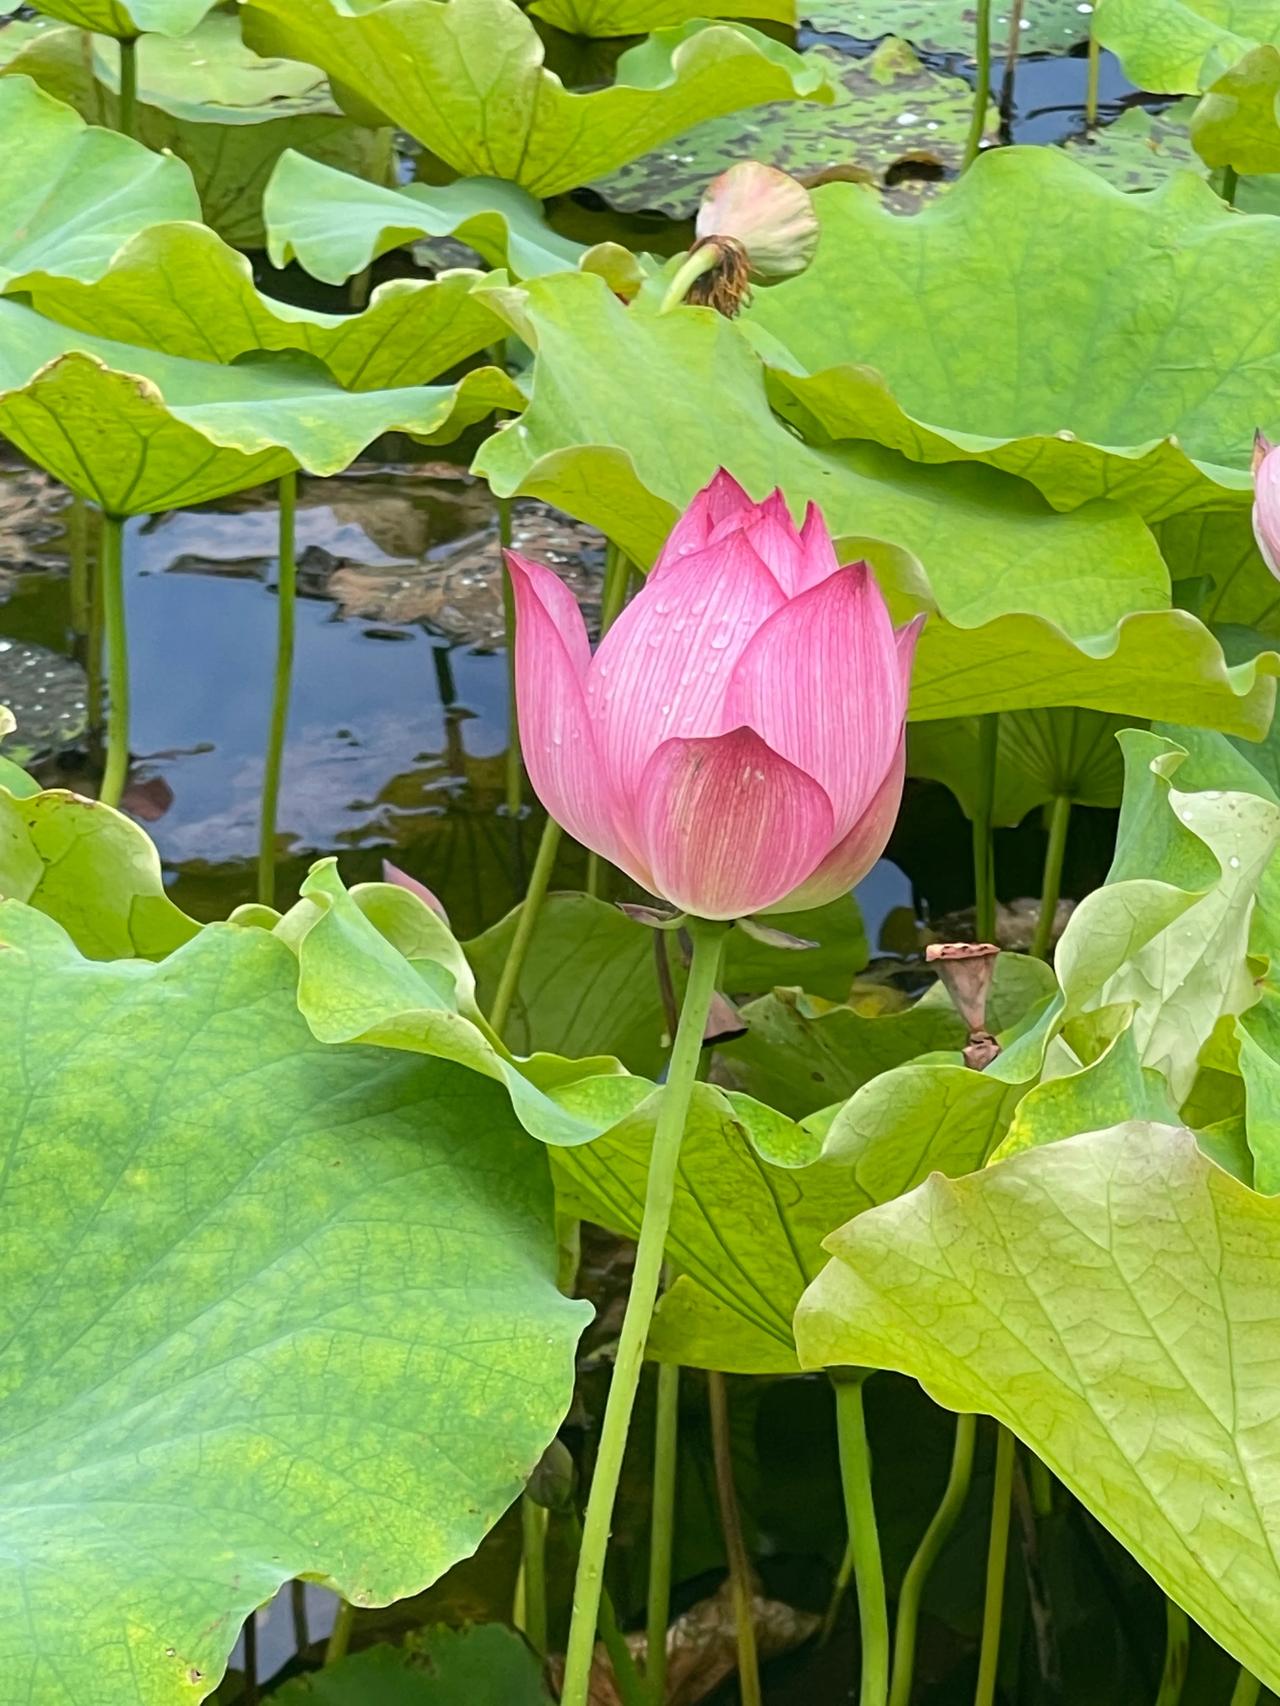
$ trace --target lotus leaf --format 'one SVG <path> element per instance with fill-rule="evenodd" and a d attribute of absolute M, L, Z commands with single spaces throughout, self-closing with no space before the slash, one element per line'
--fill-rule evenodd
<path fill-rule="evenodd" d="M 129 40 L 144 33 L 156 32 L 171 37 L 186 35 L 195 28 L 218 0 L 40 0 L 39 10 L 79 28 Z"/>
<path fill-rule="evenodd" d="M 192 170 L 206 219 L 230 242 L 253 248 L 264 242 L 260 200 L 276 162 L 289 148 L 372 179 L 385 179 L 390 169 L 390 130 L 354 124 L 334 103 L 325 77 L 313 67 L 282 59 L 261 59 L 242 44 L 235 14 L 215 11 L 191 34 L 176 40 L 147 35 L 138 48 L 139 103 L 135 113 L 135 132 L 152 150 L 173 150 Z M 114 125 L 118 118 L 118 69 L 116 45 L 100 37 L 87 54 L 81 32 L 69 27 L 17 23 L 0 34 L 0 53 L 9 71 L 25 73 L 95 123 Z"/>
<path fill-rule="evenodd" d="M 863 1214 L 826 1241 L 834 1258 L 805 1295 L 795 1319 L 801 1359 L 807 1366 L 854 1364 L 901 1370 L 951 1410 L 990 1412 L 1017 1434 L 1209 1634 L 1268 1685 L 1280 1689 L 1280 1637 L 1272 1620 L 1256 1613 L 1280 1596 L 1279 1423 L 1273 1397 L 1280 1374 L 1280 1201 L 1260 1197 L 1203 1156 L 1189 1131 L 1135 1121 L 1038 1147 L 959 1181 L 935 1177 L 910 1194 Z"/>
<path fill-rule="evenodd" d="M 1280 4 L 1275 0 L 1097 0 L 1092 27 L 1098 43 L 1116 53 L 1129 79 L 1143 89 L 1172 93 L 1190 93 L 1205 89 L 1249 51 L 1262 43 L 1280 44 Z"/>
<path fill-rule="evenodd" d="M 27 272 L 40 272 L 80 280 L 96 277 L 128 238 L 161 219 L 200 219 L 200 205 L 189 173 L 180 161 L 156 155 L 127 138 L 86 125 L 79 116 L 24 77 L 0 80 L 0 129 L 6 137 L 6 171 L 0 187 L 0 290 L 7 290 Z"/>
<path fill-rule="evenodd" d="M 851 185 L 832 184 L 815 192 L 823 231 L 815 262 L 803 275 L 757 295 L 749 319 L 793 358 L 776 357 L 779 391 L 838 437 L 874 437 L 921 461 L 980 459 L 1023 475 L 1061 509 L 1101 494 L 1122 498 L 1153 518 L 1203 506 L 1247 502 L 1253 429 L 1268 422 L 1280 361 L 1280 329 L 1266 311 L 1270 278 L 1280 287 L 1280 224 L 1240 219 L 1202 182 L 1182 174 L 1146 196 L 1126 196 L 1056 149 L 1011 147 L 986 154 L 941 205 L 912 220 L 895 219 Z M 1052 204 L 1055 220 L 1026 242 L 1025 208 Z M 1242 295 L 1235 287 L 1242 276 L 1258 287 Z"/>
<path fill-rule="evenodd" d="M 514 184 L 493 178 L 466 179 L 441 187 L 414 183 L 391 189 L 366 182 L 291 152 L 282 156 L 267 187 L 263 208 L 270 257 L 277 267 L 296 259 L 307 272 L 328 283 L 340 283 L 390 250 L 423 237 L 453 236 L 471 245 L 490 265 L 507 267 L 518 278 L 575 268 L 586 252 L 583 246 L 559 235 L 546 223 L 537 200 Z"/>
<path fill-rule="evenodd" d="M 974 55 L 977 32 L 973 0 L 804 0 L 800 7 L 802 17 L 814 30 L 842 33 L 865 41 L 895 34 L 932 53 Z M 1088 9 L 1082 10 L 1080 0 L 1032 0 L 1024 9 L 1018 37 L 1021 53 L 1061 53 L 1088 36 Z M 1013 20 L 1007 0 L 990 7 L 990 34 L 993 48 L 1007 49 Z"/>
<path fill-rule="evenodd" d="M 1071 707 L 1009 713 L 1001 717 L 998 729 L 993 822 L 998 825 L 1017 825 L 1033 810 L 1061 796 L 1083 806 L 1113 807 L 1120 803 L 1123 784 L 1123 760 L 1115 738 L 1125 719 Z M 972 818 L 979 793 L 981 771 L 979 729 L 975 720 L 942 720 L 912 725 L 908 751 L 908 773 L 943 782 L 954 794 L 968 817 Z"/>
<path fill-rule="evenodd" d="M 500 495 L 535 494 L 600 527 L 641 564 L 651 561 L 682 506 L 723 460 L 755 495 L 779 483 L 798 507 L 817 497 L 848 559 L 869 555 L 901 616 L 933 600 L 939 615 L 925 626 L 913 680 L 912 716 L 920 719 L 1063 702 L 1261 735 L 1270 720 L 1275 654 L 1228 669 L 1217 642 L 1192 615 L 1167 608 L 1166 571 L 1145 528 L 1120 506 L 1094 501 L 1067 515 L 1053 514 L 1023 483 L 980 468 L 923 469 L 870 445 L 812 448 L 784 428 L 769 408 L 761 365 L 734 327 L 709 310 L 687 308 L 663 315 L 622 306 L 599 278 L 567 275 L 484 292 L 507 322 L 536 352 L 530 405 L 521 419 L 487 440 L 474 464 Z M 682 373 L 688 382 L 673 391 L 666 375 Z M 1160 709 L 1176 698 L 1184 709 Z"/>
<path fill-rule="evenodd" d="M 709 120 L 623 167 L 594 186 L 611 205 L 626 210 L 657 210 L 679 218 L 694 215 L 708 182 L 740 158 L 758 159 L 806 179 L 826 171 L 858 172 L 870 182 L 884 184 L 890 168 L 904 161 L 954 175 L 961 163 L 974 103 L 972 88 L 964 79 L 924 67 L 908 44 L 889 37 L 867 59 L 853 59 L 831 47 L 815 47 L 802 57 L 829 76 L 836 97 L 830 109 L 784 100 L 745 113 Z M 999 114 L 990 107 L 986 133 L 995 137 Z"/>
<path fill-rule="evenodd" d="M 744 27 L 690 25 L 658 32 L 619 57 L 615 85 L 589 93 L 573 93 L 543 67 L 543 45 L 532 24 L 513 0 L 388 0 L 371 10 L 347 0 L 247 0 L 243 14 L 247 41 L 261 51 L 289 55 L 324 67 L 349 94 L 405 130 L 459 174 L 510 179 L 536 196 L 548 196 L 590 182 L 704 118 L 782 97 L 832 98 L 822 73 L 790 50 Z"/>
<path fill-rule="evenodd" d="M 1209 167 L 1231 166 L 1241 173 L 1280 173 L 1280 122 L 1277 117 L 1277 97 L 1280 93 L 1280 47 L 1260 45 L 1213 82 L 1193 114 L 1190 124 L 1190 140 Z"/>
<path fill-rule="evenodd" d="M 191 224 L 157 224 L 127 243 L 95 283 L 28 275 L 18 281 L 40 313 L 69 326 L 109 338 L 207 362 L 230 363 L 253 350 L 302 351 L 317 357 L 347 390 L 372 391 L 422 383 L 496 341 L 502 328 L 483 298 L 470 293 L 478 274 L 460 270 L 433 281 L 395 280 L 378 287 L 367 310 L 357 315 L 330 315 L 270 299 L 256 290 L 250 263 L 205 226 Z"/>
<path fill-rule="evenodd" d="M 518 1635 L 496 1622 L 455 1629 L 444 1625 L 421 1635 L 411 1632 L 402 1646 L 376 1645 L 292 1681 L 272 1692 L 273 1706 L 474 1706 L 486 1697 L 505 1706 L 550 1706 L 538 1658 Z"/>
<path fill-rule="evenodd" d="M 191 938 L 200 928 L 169 899 L 164 887 L 159 858 L 149 838 L 131 819 L 107 806 L 65 791 L 17 790 L 0 773 L 0 900 L 20 900 L 56 920 L 87 958 L 161 958 Z"/>
<path fill-rule="evenodd" d="M 23 451 L 79 493 L 119 515 L 150 513 L 245 488 L 298 467 L 321 474 L 341 471 L 379 434 L 396 428 L 426 439 L 456 431 L 500 405 L 519 404 L 519 395 L 497 369 L 480 369 L 453 387 L 405 387 L 388 391 L 352 393 L 341 389 L 316 362 L 301 356 L 273 356 L 229 366 L 174 357 L 69 331 L 11 300 L 0 299 L 0 427 Z"/>
<path fill-rule="evenodd" d="M 793 26 L 796 20 L 796 0 L 711 0 L 711 4 L 699 4 L 699 0 L 533 0 L 530 11 L 551 25 L 570 34 L 588 38 L 601 38 L 645 35 L 660 28 L 678 26 L 694 19 L 753 17 Z"/>
<path fill-rule="evenodd" d="M 92 1699 L 160 1706 L 206 1698 L 216 1685 L 244 1617 L 294 1575 L 323 1580 L 362 1605 L 416 1593 L 473 1548 L 511 1502 L 559 1424 L 572 1395 L 574 1346 L 587 1309 L 558 1295 L 546 1158 L 512 1123 L 500 1093 L 477 1078 L 401 1055 L 327 1048 L 313 1040 L 296 1007 L 297 961 L 269 932 L 215 925 L 158 964 L 86 962 L 53 920 L 9 902 L 0 909 L 0 1015 L 14 1093 L 5 1098 L 3 1353 L 4 1667 L 6 1697 L 77 1706 Z"/>

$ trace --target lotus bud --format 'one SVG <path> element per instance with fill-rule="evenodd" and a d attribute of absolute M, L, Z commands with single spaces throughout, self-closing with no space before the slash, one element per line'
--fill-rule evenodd
<path fill-rule="evenodd" d="M 718 920 L 818 907 L 850 890 L 880 857 L 896 818 L 903 786 L 905 717 L 919 618 L 897 631 L 867 563 L 840 566 L 822 514 L 812 504 L 798 530 L 780 491 L 757 503 L 722 469 L 681 516 L 641 591 L 619 616 L 592 657 L 584 620 L 572 593 L 550 569 L 508 551 L 506 558 L 515 593 L 517 698 L 528 774 L 546 809 L 570 834 L 682 913 Z"/>
<path fill-rule="evenodd" d="M 395 865 L 391 861 L 384 859 L 382 864 L 383 882 L 403 888 L 413 894 L 427 906 L 448 926 L 449 920 L 446 910 L 440 900 L 430 888 Z"/>
<path fill-rule="evenodd" d="M 816 250 L 820 228 L 809 191 L 786 172 L 754 161 L 739 162 L 715 179 L 704 196 L 695 223 L 696 240 L 689 257 L 703 259 L 704 270 L 689 286 L 686 301 L 711 307 L 733 319 L 749 297 L 750 281 L 771 282 L 793 276 L 808 267 Z"/>
<path fill-rule="evenodd" d="M 1280 465 L 1280 450 L 1259 431 L 1255 435 L 1252 468 L 1255 495 L 1252 516 L 1254 535 L 1260 551 L 1271 573 L 1280 579 Z"/>

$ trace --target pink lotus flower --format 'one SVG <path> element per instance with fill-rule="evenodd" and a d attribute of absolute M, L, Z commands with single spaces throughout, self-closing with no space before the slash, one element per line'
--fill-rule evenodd
<path fill-rule="evenodd" d="M 1280 465 L 1280 446 L 1273 445 L 1259 430 L 1255 435 L 1252 467 L 1255 497 L 1252 515 L 1254 535 L 1260 551 L 1271 573 L 1280 579 Z"/>
<path fill-rule="evenodd" d="M 678 521 L 643 589 L 620 615 L 592 658 L 583 618 L 570 591 L 553 571 L 508 552 L 517 608 L 517 691 L 526 765 L 541 802 L 569 833 L 683 911 L 708 919 L 731 919 L 761 911 L 817 907 L 849 890 L 879 858 L 897 815 L 903 783 L 905 714 L 918 619 L 895 633 L 884 601 L 865 562 L 840 568 L 827 527 L 814 504 L 797 532 L 780 491 L 756 505 L 723 469 Z"/>

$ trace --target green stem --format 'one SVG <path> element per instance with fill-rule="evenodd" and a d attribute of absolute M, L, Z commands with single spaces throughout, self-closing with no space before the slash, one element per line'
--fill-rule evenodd
<path fill-rule="evenodd" d="M 548 1640 L 547 1588 L 546 1577 L 546 1547 L 549 1512 L 525 1493 L 521 1500 L 524 1604 L 523 1630 L 530 1644 L 541 1658 L 546 1656 Z"/>
<path fill-rule="evenodd" d="M 361 312 L 368 306 L 373 275 L 372 262 L 352 276 L 348 284 L 348 306 L 354 312 Z"/>
<path fill-rule="evenodd" d="M 715 1477 L 727 1558 L 737 1640 L 740 1706 L 762 1706 L 762 1700 L 753 1610 L 753 1593 L 750 1565 L 743 1537 L 733 1471 L 730 1427 L 725 1376 L 719 1371 L 707 1371 Z M 661 1706 L 661 1698 L 654 1693 L 653 1700 Z"/>
<path fill-rule="evenodd" d="M 517 818 L 521 812 L 523 793 L 523 771 L 519 727 L 516 670 L 516 616 L 514 594 L 504 560 L 501 569 L 507 675 L 507 744 L 505 774 L 505 806 L 510 817 Z M 497 498 L 499 546 L 502 553 L 511 548 L 512 541 L 511 498 Z"/>
<path fill-rule="evenodd" d="M 1061 889 L 1062 872 L 1072 806 L 1070 797 L 1059 795 L 1054 798 L 1051 809 L 1049 833 L 1043 872 L 1041 906 L 1031 950 L 1033 957 L 1048 959 Z"/>
<path fill-rule="evenodd" d="M 1222 187 L 1222 198 L 1228 206 L 1235 207 L 1239 180 L 1237 170 L 1228 164 L 1223 170 Z"/>
<path fill-rule="evenodd" d="M 651 1706 L 663 1706 L 666 1698 L 667 1634 L 669 1625 L 677 1470 L 680 1364 L 664 1362 L 658 1365 L 649 1562 L 645 1679 Z"/>
<path fill-rule="evenodd" d="M 1179 1706 L 1188 1670 L 1190 1651 L 1190 1624 L 1185 1612 L 1171 1600 L 1166 1600 L 1166 1614 L 1167 1634 L 1164 1664 L 1155 1706 Z"/>
<path fill-rule="evenodd" d="M 295 1648 L 299 1655 L 306 1655 L 310 1645 L 309 1623 L 306 1596 L 306 1585 L 303 1580 L 296 1578 L 290 1582 L 290 1599 Z"/>
<path fill-rule="evenodd" d="M 515 930 L 489 1014 L 489 1022 L 494 1032 L 502 1037 L 527 953 L 547 891 L 563 833 L 558 823 L 548 817 L 543 829 L 525 897 L 518 913 Z"/>
<path fill-rule="evenodd" d="M 1232 1694 L 1230 1706 L 1256 1706 L 1261 1694 L 1261 1681 L 1242 1667 Z"/>
<path fill-rule="evenodd" d="M 835 1381 L 838 1440 L 842 1482 L 858 1602 L 861 1639 L 861 1670 L 859 1706 L 886 1706 L 889 1682 L 890 1639 L 882 1561 L 872 1492 L 870 1455 L 865 1424 L 863 1390 L 867 1374 L 850 1373 Z"/>
<path fill-rule="evenodd" d="M 606 549 L 600 624 L 600 638 L 605 636 L 624 607 L 631 576 L 631 565 L 629 559 L 613 541 L 608 541 Z M 603 863 L 597 853 L 589 850 L 587 864 L 586 893 L 597 898 L 601 895 Z"/>
<path fill-rule="evenodd" d="M 109 698 L 106 764 L 99 792 L 99 799 L 110 806 L 118 806 L 127 778 L 129 759 L 130 687 L 123 573 L 123 518 L 103 513 L 100 567 L 103 602 L 103 616 L 107 653 L 107 679 Z"/>
<path fill-rule="evenodd" d="M 1085 116 L 1087 128 L 1092 129 L 1096 127 L 1098 120 L 1100 65 L 1100 56 L 1101 48 L 1095 30 L 1091 27 L 1088 49 L 1088 59 Z"/>
<path fill-rule="evenodd" d="M 854 1569 L 854 1545 L 852 1533 L 846 1540 L 845 1548 L 819 1632 L 819 1647 L 826 1644 L 834 1630 Z"/>
<path fill-rule="evenodd" d="M 670 280 L 658 312 L 663 314 L 682 304 L 689 290 L 698 279 L 714 269 L 718 262 L 718 252 L 714 245 L 707 244 L 688 254 Z"/>
<path fill-rule="evenodd" d="M 136 133 L 137 85 L 137 37 L 119 39 L 119 102 L 117 130 L 125 136 L 134 137 Z"/>
<path fill-rule="evenodd" d="M 245 1706 L 258 1706 L 260 1698 L 258 1671 L 257 1610 L 250 1613 L 243 1626 L 244 1660 L 244 1673 L 245 1683 L 242 1698 Z"/>
<path fill-rule="evenodd" d="M 1029 1476 L 1033 1513 L 1037 1519 L 1044 1519 L 1052 1516 L 1054 1507 L 1053 1478 L 1044 1462 L 1034 1454 L 1029 1454 Z"/>
<path fill-rule="evenodd" d="M 297 492 L 297 472 L 282 475 L 278 484 L 279 515 L 278 532 L 277 613 L 276 653 L 272 703 L 261 798 L 257 896 L 260 903 L 270 907 L 274 902 L 278 802 L 290 700 L 295 641 L 296 577 L 295 523 Z"/>
<path fill-rule="evenodd" d="M 326 1648 L 324 1660 L 324 1666 L 334 1665 L 347 1654 L 354 1622 L 355 1610 L 354 1605 L 340 1599 L 334 1624 Z"/>
<path fill-rule="evenodd" d="M 991 55 L 991 0 L 976 0 L 976 67 L 973 111 L 961 167 L 962 171 L 967 170 L 979 153 L 985 129 L 987 111 L 990 99 Z"/>
<path fill-rule="evenodd" d="M 95 743 L 100 739 L 104 723 L 103 704 L 103 672 L 104 604 L 102 554 L 102 529 L 100 523 L 98 538 L 97 569 L 90 579 L 89 623 L 86 650 L 86 669 L 87 681 L 86 694 L 89 733 Z"/>
<path fill-rule="evenodd" d="M 998 1671 L 1016 1448 L 1014 1435 L 1000 1425 L 997 1438 L 992 1508 L 978 1677 L 975 1693 L 975 1706 L 993 1706 Z"/>
<path fill-rule="evenodd" d="M 88 508 L 86 500 L 77 494 L 73 494 L 68 516 L 69 587 L 69 619 L 72 632 L 82 644 L 89 632 L 92 594 L 90 586 L 88 558 Z"/>
<path fill-rule="evenodd" d="M 994 942 L 996 907 L 992 826 L 999 727 L 998 713 L 991 712 L 979 717 L 979 767 L 978 790 L 973 819 L 973 856 L 975 887 L 975 941 Z"/>
<path fill-rule="evenodd" d="M 607 1591 L 602 1588 L 598 1622 L 598 1630 L 612 1666 L 618 1695 L 622 1706 L 649 1706 L 646 1690 L 627 1641 L 621 1630 L 611 1598 Z"/>
<path fill-rule="evenodd" d="M 662 1268 L 665 1242 L 673 1203 L 679 1154 L 728 924 L 691 918 L 686 925 L 693 942 L 693 956 L 667 1081 L 661 1097 L 649 1165 L 646 1196 L 629 1297 L 618 1346 L 584 1524 L 562 1693 L 562 1706 L 587 1706 L 592 1646 L 603 1580 L 603 1565 L 628 1432 Z"/>
<path fill-rule="evenodd" d="M 926 1582 L 961 1513 L 970 1489 L 976 1434 L 976 1416 L 960 1414 L 956 1418 L 954 1445 L 949 1477 L 940 1502 L 905 1573 L 898 1600 L 890 1706 L 910 1706 L 919 1614 Z"/>

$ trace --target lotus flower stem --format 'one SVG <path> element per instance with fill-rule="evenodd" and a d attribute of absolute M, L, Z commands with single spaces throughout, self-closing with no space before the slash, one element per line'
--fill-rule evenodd
<path fill-rule="evenodd" d="M 567 1653 L 561 1706 L 587 1706 L 592 1650 L 603 1581 L 603 1565 L 624 1453 L 660 1278 L 674 1194 L 676 1170 L 705 1030 L 716 986 L 723 944 L 728 927 L 724 922 L 690 919 L 687 926 L 693 941 L 693 956 L 667 1081 L 660 1100 L 650 1160 L 645 1204 L 632 1279 L 586 1512 Z"/>
<path fill-rule="evenodd" d="M 650 1536 L 645 1677 L 648 1696 L 652 1706 L 664 1706 L 666 1696 L 667 1640 L 670 1610 L 678 1440 L 680 1364 L 665 1362 L 658 1364 Z"/>
<path fill-rule="evenodd" d="M 136 133 L 137 83 L 137 37 L 121 37 L 118 44 L 119 58 L 119 97 L 117 129 L 122 135 L 134 137 Z"/>
<path fill-rule="evenodd" d="M 624 607 L 632 573 L 630 561 L 613 541 L 608 541 L 606 552 L 600 624 L 600 634 L 603 638 Z M 597 853 L 589 850 L 587 865 L 586 892 L 594 898 L 600 895 L 603 863 Z"/>
<path fill-rule="evenodd" d="M 1242 1667 L 1239 1674 L 1231 1699 L 1230 1706 L 1255 1706 L 1261 1694 L 1261 1681 Z"/>
<path fill-rule="evenodd" d="M 919 1611 L 926 1582 L 961 1513 L 970 1490 L 976 1433 L 976 1416 L 961 1413 L 957 1416 L 950 1474 L 940 1502 L 905 1573 L 898 1600 L 894 1642 L 893 1675 L 889 1706 L 910 1706 Z"/>
<path fill-rule="evenodd" d="M 712 1369 L 707 1376 L 716 1485 L 727 1558 L 737 1640 L 740 1706 L 760 1706 L 762 1701 L 753 1609 L 754 1594 L 751 1568 L 744 1541 L 733 1471 L 730 1423 L 725 1375 Z"/>
<path fill-rule="evenodd" d="M 354 1622 L 355 1610 L 354 1605 L 340 1598 L 334 1624 L 327 1643 L 324 1660 L 324 1666 L 334 1665 L 347 1654 Z"/>
<path fill-rule="evenodd" d="M 284 474 L 278 483 L 279 521 L 278 525 L 277 622 L 276 655 L 272 703 L 261 800 L 257 895 L 260 903 L 269 906 L 274 902 L 278 802 L 289 709 L 295 642 L 296 580 L 296 554 L 295 533 L 297 473 Z"/>
<path fill-rule="evenodd" d="M 869 1370 L 844 1370 L 834 1379 L 841 1476 L 858 1602 L 861 1643 L 859 1706 L 886 1706 L 889 1685 L 890 1641 L 882 1558 L 872 1492 L 870 1452 L 866 1433 L 863 1391 Z"/>
<path fill-rule="evenodd" d="M 975 939 L 979 942 L 994 942 L 996 906 L 992 825 L 994 805 L 995 777 L 999 732 L 998 713 L 987 713 L 979 719 L 979 782 L 972 827 L 975 892 Z"/>
<path fill-rule="evenodd" d="M 69 593 L 69 619 L 73 633 L 81 640 L 87 636 L 90 622 L 91 596 L 88 562 L 88 506 L 86 500 L 77 494 L 72 494 L 68 515 Z"/>
<path fill-rule="evenodd" d="M 1060 894 L 1064 858 L 1071 812 L 1071 799 L 1064 795 L 1055 796 L 1052 804 L 1042 886 L 1041 906 L 1031 950 L 1032 956 L 1048 959 Z"/>
<path fill-rule="evenodd" d="M 504 964 L 489 1015 L 490 1025 L 497 1035 L 502 1036 L 527 952 L 546 893 L 563 834 L 559 824 L 549 817 L 543 829 L 526 893 L 518 914 L 514 936 Z"/>
<path fill-rule="evenodd" d="M 991 58 L 991 0 L 976 0 L 976 62 L 974 107 L 962 162 L 961 171 L 967 170 L 979 153 L 985 128 L 987 110 L 990 100 Z"/>
<path fill-rule="evenodd" d="M 109 703 L 106 764 L 98 797 L 109 806 L 118 806 L 127 778 L 129 758 L 130 686 L 123 576 L 123 518 L 104 513 L 102 535 L 100 571 L 103 593 L 103 622 L 106 642 Z"/>
<path fill-rule="evenodd" d="M 1098 120 L 1101 47 L 1091 17 L 1091 25 L 1088 49 L 1088 60 L 1085 113 L 1087 128 L 1091 129 L 1096 127 Z"/>
<path fill-rule="evenodd" d="M 1190 1626 L 1186 1613 L 1170 1599 L 1166 1599 L 1166 1619 L 1167 1631 L 1164 1664 L 1158 1693 L 1155 1706 L 1177 1706 L 1181 1699 L 1188 1669 L 1190 1653 Z"/>
<path fill-rule="evenodd" d="M 598 1622 L 598 1630 L 612 1666 L 617 1694 L 622 1706 L 647 1706 L 647 1697 L 644 1685 L 627 1641 L 620 1627 L 611 1597 L 606 1590 L 602 1590 Z"/>
<path fill-rule="evenodd" d="M 530 1644 L 541 1658 L 546 1655 L 548 1640 L 547 1589 L 545 1569 L 548 1511 L 526 1494 L 521 1500 L 522 1540 L 523 1631 Z"/>
<path fill-rule="evenodd" d="M 992 1508 L 978 1677 L 975 1692 L 975 1706 L 993 1706 L 1000 1648 L 1016 1447 L 1015 1437 L 1008 1429 L 998 1426 Z"/>
<path fill-rule="evenodd" d="M 502 588 L 507 671 L 508 701 L 505 803 L 508 816 L 518 818 L 522 806 L 523 779 L 516 683 L 515 625 L 516 621 L 515 603 L 509 577 L 502 573 Z M 499 549 L 504 552 L 510 548 L 512 537 L 511 499 L 497 498 Z"/>
<path fill-rule="evenodd" d="M 671 278 L 659 309 L 659 313 L 665 313 L 683 303 L 692 285 L 717 265 L 719 256 L 716 248 L 710 244 L 697 248 L 687 255 Z"/>

